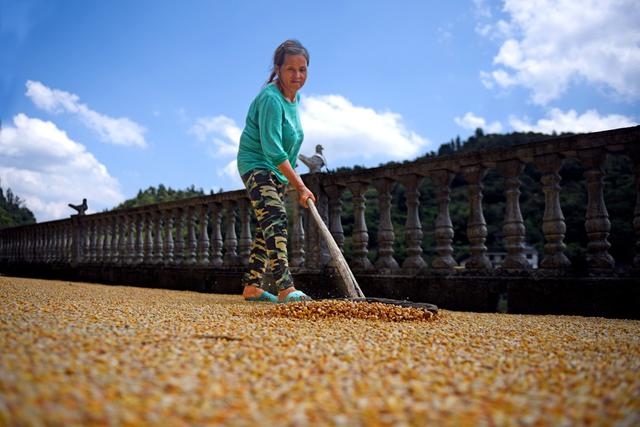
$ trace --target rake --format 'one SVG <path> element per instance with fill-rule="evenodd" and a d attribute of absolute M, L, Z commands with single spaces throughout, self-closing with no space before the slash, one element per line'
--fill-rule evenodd
<path fill-rule="evenodd" d="M 331 256 L 342 279 L 344 285 L 348 300 L 355 301 L 377 302 L 379 303 L 395 305 L 402 307 L 418 308 L 437 313 L 438 309 L 436 305 L 425 303 L 421 303 L 383 298 L 366 297 L 357 282 L 341 251 L 319 213 L 313 201 L 309 197 L 307 204 L 313 218 L 327 243 Z"/>

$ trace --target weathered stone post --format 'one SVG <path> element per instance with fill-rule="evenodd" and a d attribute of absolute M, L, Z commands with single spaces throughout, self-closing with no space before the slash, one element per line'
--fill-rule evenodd
<path fill-rule="evenodd" d="M 393 256 L 394 252 L 393 246 L 395 240 L 395 236 L 391 219 L 391 191 L 395 185 L 395 181 L 389 178 L 381 178 L 373 181 L 373 185 L 378 193 L 378 199 L 380 216 L 380 220 L 378 232 L 378 236 L 379 256 L 375 263 L 375 268 L 382 269 L 396 270 L 400 267 Z"/>
<path fill-rule="evenodd" d="M 92 227 L 92 220 L 87 220 L 87 216 L 84 216 L 82 221 L 83 225 L 84 236 L 82 244 L 83 248 L 82 253 L 82 262 L 87 263 L 91 262 L 91 245 Z M 45 244 L 46 246 L 46 239 Z"/>
<path fill-rule="evenodd" d="M 446 170 L 439 170 L 429 173 L 435 188 L 436 200 L 438 207 L 438 212 L 435 222 L 435 229 L 436 249 L 437 255 L 432 262 L 432 268 L 440 270 L 447 270 L 452 269 L 458 264 L 452 256 L 453 252 L 452 242 L 454 235 L 453 226 L 450 217 L 449 207 L 450 197 L 450 187 L 455 175 L 452 171 Z"/>
<path fill-rule="evenodd" d="M 175 229 L 174 252 L 173 254 L 174 264 L 180 265 L 183 264 L 185 259 L 184 255 L 185 251 L 184 232 L 184 213 L 183 208 L 177 207 L 173 209 L 175 221 Z"/>
<path fill-rule="evenodd" d="M 109 263 L 111 259 L 111 255 L 110 251 L 111 247 L 111 240 L 114 236 L 111 234 L 110 221 L 110 217 L 102 217 L 102 223 L 103 235 L 104 235 L 102 243 L 102 257 L 101 262 L 105 264 Z"/>
<path fill-rule="evenodd" d="M 158 209 L 154 209 L 152 215 L 154 226 L 154 236 L 153 241 L 154 245 L 152 262 L 157 265 L 163 264 L 164 260 L 164 250 L 163 227 L 163 217 L 162 212 Z"/>
<path fill-rule="evenodd" d="M 235 227 L 236 219 L 235 206 L 235 202 L 231 200 L 226 200 L 223 202 L 224 210 L 224 221 L 225 227 L 224 246 L 225 252 L 223 260 L 225 266 L 229 266 L 236 265 L 238 260 L 237 249 L 238 242 Z"/>
<path fill-rule="evenodd" d="M 144 251 L 143 262 L 146 264 L 152 264 L 154 259 L 154 241 L 153 237 L 154 233 L 154 217 L 152 211 L 146 211 L 141 215 L 143 215 L 144 227 L 145 232 L 144 245 Z"/>
<path fill-rule="evenodd" d="M 472 270 L 488 270 L 492 268 L 492 264 L 486 255 L 487 248 L 485 245 L 487 234 L 486 222 L 483 213 L 483 207 L 482 203 L 483 195 L 483 187 L 482 180 L 486 174 L 486 168 L 478 164 L 462 167 L 462 173 L 463 177 L 468 184 L 467 187 L 470 211 L 467 226 L 467 236 L 470 243 L 470 257 L 466 263 L 465 268 Z"/>
<path fill-rule="evenodd" d="M 122 265 L 127 264 L 128 260 L 127 239 L 127 234 L 129 227 L 129 217 L 125 214 L 120 215 L 119 228 L 119 238 L 118 242 L 119 244 L 118 248 L 119 254 L 119 264 Z"/>
<path fill-rule="evenodd" d="M 250 223 L 251 217 L 250 204 L 250 200 L 246 198 L 242 198 L 238 200 L 238 204 L 240 217 L 240 233 L 239 246 L 238 244 L 240 261 L 244 266 L 248 265 L 252 242 Z"/>
<path fill-rule="evenodd" d="M 422 243 L 423 235 L 419 213 L 419 198 L 420 196 L 419 187 L 424 177 L 414 174 L 407 174 L 399 177 L 399 181 L 405 189 L 405 193 L 407 210 L 407 218 L 405 226 L 405 236 L 407 257 L 403 263 L 401 268 L 413 270 L 425 268 L 428 265 L 422 256 Z"/>
<path fill-rule="evenodd" d="M 222 212 L 221 205 L 217 203 L 210 204 L 212 229 L 211 240 L 211 263 L 214 268 L 218 268 L 222 266 L 224 262 L 223 260 L 222 253 L 223 242 L 221 230 L 222 224 Z"/>
<path fill-rule="evenodd" d="M 539 268 L 557 270 L 569 267 L 571 263 L 564 253 L 566 247 L 563 241 L 565 236 L 566 230 L 565 220 L 560 203 L 560 184 L 561 178 L 559 174 L 564 159 L 558 154 L 546 154 L 548 155 L 537 156 L 534 160 L 536 166 L 542 173 L 541 181 L 543 185 L 543 191 L 545 195 L 545 208 L 542 227 L 546 242 L 544 246 L 545 254 Z"/>
<path fill-rule="evenodd" d="M 174 241 L 173 237 L 174 225 L 174 218 L 172 209 L 165 209 L 163 212 L 163 219 L 165 239 L 164 240 L 164 265 L 172 265 L 174 262 Z"/>
<path fill-rule="evenodd" d="M 502 161 L 497 163 L 497 170 L 505 179 L 504 189 L 506 201 L 505 210 L 505 218 L 503 227 L 503 231 L 505 238 L 505 248 L 508 254 L 500 267 L 504 269 L 515 270 L 525 270 L 530 267 L 523 253 L 524 249 L 525 235 L 526 231 L 519 204 L 520 188 L 521 182 L 518 177 L 524 169 L 524 163 L 516 159 Z"/>
<path fill-rule="evenodd" d="M 208 215 L 208 208 L 207 204 L 201 204 L 199 207 L 199 219 L 198 260 L 198 264 L 206 267 L 209 263 L 210 258 L 209 255 L 210 245 L 208 233 L 209 216 Z"/>
<path fill-rule="evenodd" d="M 305 266 L 309 268 L 322 268 L 328 264 L 331 259 L 326 242 L 317 225 L 311 218 L 306 208 L 299 206 L 297 194 L 293 195 L 292 201 L 294 205 L 298 205 L 301 212 L 304 212 L 306 221 L 305 222 L 304 242 L 306 247 L 305 254 Z M 316 198 L 316 207 L 321 217 L 326 224 L 328 221 L 328 207 L 327 198 L 320 183 L 321 173 L 313 173 L 304 176 L 304 181 L 308 188 L 312 191 Z"/>
<path fill-rule="evenodd" d="M 365 213 L 366 206 L 365 193 L 368 188 L 368 183 L 362 182 L 350 182 L 347 185 L 353 196 L 354 218 L 354 225 L 352 238 L 353 246 L 353 254 L 352 265 L 354 269 L 365 270 L 373 269 L 373 266 L 368 258 L 368 243 L 369 237 L 366 224 Z"/>
<path fill-rule="evenodd" d="M 609 270 L 613 268 L 615 263 L 608 251 L 611 245 L 608 241 L 608 238 L 611 226 L 604 200 L 603 189 L 603 184 L 604 172 L 603 165 L 606 159 L 606 153 L 603 149 L 595 148 L 594 149 L 582 150 L 578 152 L 578 158 L 585 168 L 584 175 L 586 180 L 588 199 L 588 203 L 586 215 L 585 227 L 589 241 L 587 247 L 587 264 L 591 270 Z"/>
<path fill-rule="evenodd" d="M 185 210 L 187 217 L 187 251 L 185 261 L 186 264 L 192 265 L 196 263 L 197 259 L 197 253 L 196 255 L 197 246 L 195 230 L 195 220 L 196 222 L 195 206 L 187 206 Z"/>
<path fill-rule="evenodd" d="M 330 211 L 330 224 L 329 228 L 331 233 L 339 248 L 343 251 L 344 241 L 344 232 L 341 219 L 342 209 L 342 202 L 341 198 L 345 187 L 337 184 L 331 184 L 325 187 L 325 191 L 328 196 L 328 199 Z"/>
<path fill-rule="evenodd" d="M 137 212 L 134 216 L 136 234 L 135 239 L 135 250 L 133 260 L 133 264 L 141 264 L 144 260 L 144 246 L 143 242 L 144 232 L 143 228 L 144 224 L 144 217 L 142 212 Z"/>
<path fill-rule="evenodd" d="M 84 239 L 84 236 L 82 228 L 82 222 L 78 216 L 74 216 L 71 221 L 72 223 L 73 234 L 72 235 L 72 265 L 79 265 L 82 261 L 82 243 Z"/>
<path fill-rule="evenodd" d="M 110 260 L 112 264 L 117 264 L 119 261 L 119 221 L 117 215 L 113 215 L 111 218 L 111 236 L 112 236 L 110 244 L 111 247 L 110 252 Z"/>

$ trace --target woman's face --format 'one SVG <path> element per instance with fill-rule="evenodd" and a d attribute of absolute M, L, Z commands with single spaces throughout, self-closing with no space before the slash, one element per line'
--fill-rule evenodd
<path fill-rule="evenodd" d="M 287 90 L 296 93 L 305 83 L 307 75 L 307 61 L 303 55 L 286 55 L 282 66 L 278 67 L 278 74 L 281 85 Z"/>

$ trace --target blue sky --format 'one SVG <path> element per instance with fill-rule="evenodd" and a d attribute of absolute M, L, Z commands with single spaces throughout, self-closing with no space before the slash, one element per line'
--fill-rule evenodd
<path fill-rule="evenodd" d="M 41 221 L 65 217 L 72 213 L 66 204 L 88 198 L 91 212 L 109 208 L 149 186 L 162 183 L 173 188 L 236 189 L 241 187 L 233 161 L 248 106 L 268 76 L 273 49 L 286 38 L 297 38 L 310 50 L 311 60 L 300 110 L 306 138 L 301 152 L 311 154 L 316 143 L 323 143 L 330 168 L 353 164 L 373 166 L 386 161 L 412 159 L 459 135 L 464 138 L 480 126 L 487 132 L 535 131 L 584 132 L 635 125 L 640 118 L 640 4 L 635 0 L 437 1 L 183 1 L 0 0 L 0 178 L 3 187 L 11 187 Z"/>

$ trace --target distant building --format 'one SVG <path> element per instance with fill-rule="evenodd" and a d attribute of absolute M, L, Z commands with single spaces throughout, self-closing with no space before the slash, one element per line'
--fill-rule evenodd
<path fill-rule="evenodd" d="M 531 268 L 536 269 L 538 268 L 539 254 L 537 250 L 532 245 L 525 244 L 523 252 L 524 255 Z M 507 256 L 507 252 L 503 251 L 488 251 L 486 254 L 493 266 L 495 268 L 499 267 Z"/>

